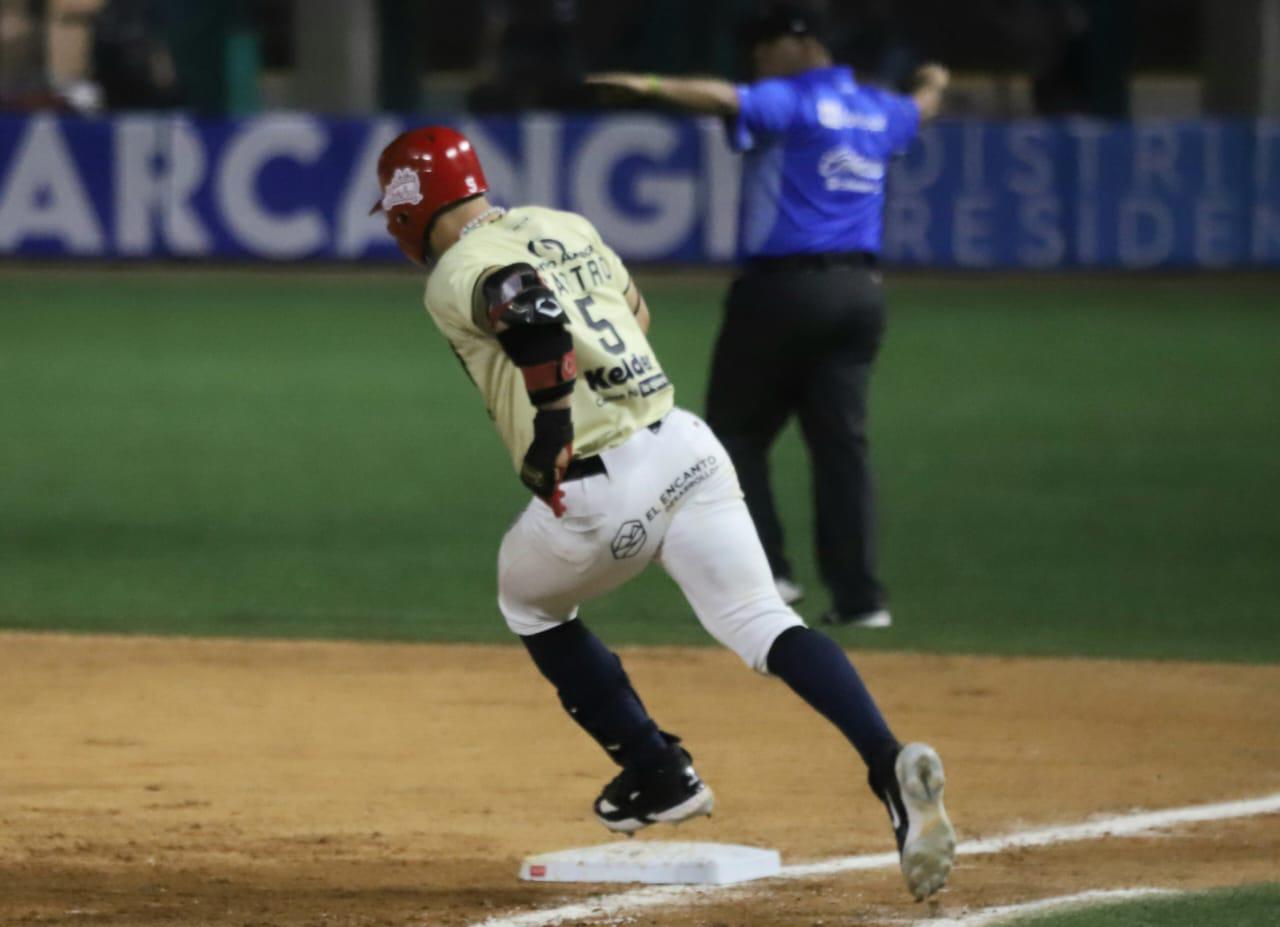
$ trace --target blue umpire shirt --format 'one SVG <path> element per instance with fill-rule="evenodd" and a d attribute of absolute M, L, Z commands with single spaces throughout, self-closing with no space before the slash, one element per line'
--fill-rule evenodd
<path fill-rule="evenodd" d="M 912 98 L 857 84 L 849 67 L 830 67 L 738 86 L 739 114 L 731 126 L 731 145 L 745 154 L 742 182 L 741 251 L 745 257 L 773 257 L 793 254 L 860 251 L 880 253 L 886 176 L 890 159 L 905 150 L 919 129 L 919 112 Z"/>

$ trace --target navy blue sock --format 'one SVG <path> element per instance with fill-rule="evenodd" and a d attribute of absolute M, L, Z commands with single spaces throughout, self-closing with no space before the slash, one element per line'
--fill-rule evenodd
<path fill-rule="evenodd" d="M 775 639 L 766 661 L 770 672 L 780 678 L 813 708 L 834 724 L 854 746 L 868 766 L 888 748 L 896 746 L 897 742 L 854 667 L 839 646 L 826 635 L 805 627 L 791 627 Z"/>
<path fill-rule="evenodd" d="M 571 620 L 547 631 L 521 639 L 541 673 L 555 686 L 563 706 L 573 719 L 621 766 L 642 768 L 661 765 L 670 753 L 669 742 L 648 714 L 617 657 L 578 620 Z"/>

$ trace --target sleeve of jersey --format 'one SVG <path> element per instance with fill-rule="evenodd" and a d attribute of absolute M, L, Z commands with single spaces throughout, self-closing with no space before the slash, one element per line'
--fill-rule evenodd
<path fill-rule="evenodd" d="M 739 109 L 737 116 L 730 122 L 730 145 L 737 151 L 748 151 L 767 138 L 785 132 L 795 120 L 799 109 L 798 94 L 789 83 L 779 80 L 765 80 L 752 84 L 743 84 L 736 87 Z"/>
<path fill-rule="evenodd" d="M 424 300 L 427 311 L 445 332 L 463 332 L 471 334 L 487 334 L 477 324 L 475 317 L 475 292 L 482 277 L 484 265 L 462 262 L 442 262 L 432 271 L 427 283 Z"/>

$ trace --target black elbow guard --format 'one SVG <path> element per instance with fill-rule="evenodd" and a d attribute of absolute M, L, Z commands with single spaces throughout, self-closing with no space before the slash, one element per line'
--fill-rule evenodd
<path fill-rule="evenodd" d="M 496 337 L 508 356 L 522 371 L 530 399 L 536 406 L 559 399 L 572 393 L 576 376 L 576 357 L 568 317 L 551 289 L 545 285 L 533 267 L 526 263 L 517 263 L 496 271 L 483 282 L 483 293 L 491 322 L 507 326 Z"/>

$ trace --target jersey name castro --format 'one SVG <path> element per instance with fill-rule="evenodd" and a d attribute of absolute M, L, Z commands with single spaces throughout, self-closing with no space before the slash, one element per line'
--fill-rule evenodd
<path fill-rule="evenodd" d="M 448 249 L 428 278 L 424 305 L 484 398 L 488 410 L 517 470 L 532 439 L 533 411 L 522 376 L 484 324 L 485 311 L 480 286 L 488 271 L 519 262 L 531 263 L 556 294 L 569 318 L 579 373 L 572 398 L 575 456 L 589 456 L 623 443 L 636 430 L 660 420 L 674 405 L 674 390 L 626 302 L 630 281 L 626 268 L 586 219 L 573 213 L 523 206 L 472 232 Z"/>

